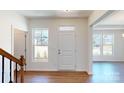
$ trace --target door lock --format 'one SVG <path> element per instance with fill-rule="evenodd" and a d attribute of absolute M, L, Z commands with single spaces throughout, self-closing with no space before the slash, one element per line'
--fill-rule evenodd
<path fill-rule="evenodd" d="M 61 54 L 61 50 L 59 48 L 58 50 L 58 54 Z"/>

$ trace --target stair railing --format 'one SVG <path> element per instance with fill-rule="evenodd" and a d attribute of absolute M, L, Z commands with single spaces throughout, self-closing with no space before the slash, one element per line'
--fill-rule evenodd
<path fill-rule="evenodd" d="M 12 62 L 14 62 L 16 64 L 15 69 L 15 82 L 17 83 L 18 81 L 18 65 L 20 68 L 19 72 L 20 78 L 20 82 L 23 83 L 24 83 L 24 66 L 26 62 L 25 61 L 24 56 L 20 56 L 20 59 L 18 59 L 9 53 L 4 50 L 0 48 L 0 54 L 2 57 L 2 83 L 4 83 L 5 79 L 5 74 L 4 76 L 5 70 L 5 58 L 9 59 L 10 60 L 9 63 L 9 67 L 10 65 L 9 70 L 10 68 L 9 74 L 10 78 L 9 83 L 13 83 L 12 78 L 12 72 L 13 70 L 14 71 L 13 69 L 12 71 Z"/>

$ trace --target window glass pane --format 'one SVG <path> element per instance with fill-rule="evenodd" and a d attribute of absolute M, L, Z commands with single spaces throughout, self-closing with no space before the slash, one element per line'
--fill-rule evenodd
<path fill-rule="evenodd" d="M 48 38 L 41 38 L 41 42 L 42 44 L 40 45 L 44 46 L 47 46 L 48 44 Z"/>
<path fill-rule="evenodd" d="M 48 46 L 34 46 L 34 49 L 35 53 L 34 54 L 35 58 L 40 59 L 48 59 Z"/>
<path fill-rule="evenodd" d="M 103 34 L 103 55 L 107 55 L 106 56 L 108 55 L 109 56 L 113 54 L 112 52 L 113 50 L 113 34 Z"/>
<path fill-rule="evenodd" d="M 34 51 L 33 49 L 34 53 L 34 58 L 37 59 L 48 59 L 48 29 L 44 28 L 37 28 L 32 30 L 33 32 L 33 41 Z"/>
<path fill-rule="evenodd" d="M 37 39 L 35 36 L 34 41 L 34 45 L 42 45 L 42 41 L 41 43 L 42 39 L 41 37 L 37 37 Z"/>
<path fill-rule="evenodd" d="M 36 38 L 40 37 L 42 33 L 41 30 L 35 30 L 34 33 L 34 37 Z"/>
<path fill-rule="evenodd" d="M 103 55 L 112 55 L 112 45 L 103 45 Z"/>
<path fill-rule="evenodd" d="M 112 37 L 113 39 L 113 35 L 103 35 L 103 44 L 112 44 L 113 40 Z"/>
<path fill-rule="evenodd" d="M 59 27 L 59 30 L 62 31 L 74 31 L 75 29 L 75 27 L 73 26 L 63 26 Z"/>
<path fill-rule="evenodd" d="M 93 55 L 96 56 L 100 55 L 101 53 L 100 54 L 101 42 L 101 34 L 93 34 Z"/>
<path fill-rule="evenodd" d="M 34 29 L 33 34 L 34 45 L 41 45 L 41 37 L 42 33 L 41 30 L 35 30 Z"/>
<path fill-rule="evenodd" d="M 41 38 L 42 42 L 41 40 L 42 44 L 42 45 L 47 46 L 48 44 L 48 31 L 42 31 L 42 40 Z"/>
<path fill-rule="evenodd" d="M 34 40 L 33 38 L 34 42 L 33 40 L 35 46 L 36 45 L 44 45 L 42 46 L 48 45 L 48 30 L 46 29 L 38 29 L 34 30 L 34 34 L 33 32 L 34 36 Z"/>
<path fill-rule="evenodd" d="M 48 30 L 44 30 L 43 32 L 42 30 L 42 38 L 48 38 Z"/>

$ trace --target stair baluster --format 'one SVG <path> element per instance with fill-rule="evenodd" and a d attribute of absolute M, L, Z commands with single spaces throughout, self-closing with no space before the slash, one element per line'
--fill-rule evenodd
<path fill-rule="evenodd" d="M 12 80 L 12 61 L 10 59 L 10 79 L 9 83 L 13 83 Z"/>
<path fill-rule="evenodd" d="M 18 77 L 17 73 L 18 75 L 17 68 L 17 64 L 16 62 L 16 67 L 15 71 L 17 72 L 15 72 L 16 78 L 15 76 L 16 80 L 16 84 L 18 80 L 17 77 L 18 79 L 17 75 Z"/>
<path fill-rule="evenodd" d="M 2 56 L 2 83 L 4 83 L 4 56 Z"/>

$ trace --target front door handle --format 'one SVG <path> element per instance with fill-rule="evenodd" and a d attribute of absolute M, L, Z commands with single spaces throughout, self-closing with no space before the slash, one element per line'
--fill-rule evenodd
<path fill-rule="evenodd" d="M 61 54 L 61 50 L 59 48 L 58 50 L 58 54 Z"/>

